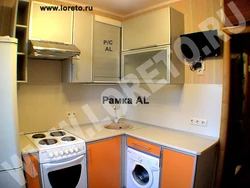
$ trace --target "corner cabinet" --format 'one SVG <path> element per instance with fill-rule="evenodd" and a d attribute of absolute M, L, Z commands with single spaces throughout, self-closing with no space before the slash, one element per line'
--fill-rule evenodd
<path fill-rule="evenodd" d="M 100 188 L 98 187 L 107 188 L 117 188 L 121 187 L 121 136 L 117 137 L 116 137 L 95 142 L 91 143 L 87 143 L 87 150 L 88 156 L 87 160 L 88 170 L 88 187 L 91 188 Z"/>
<path fill-rule="evenodd" d="M 122 57 L 121 78 L 122 82 L 145 83 L 150 83 L 183 84 L 184 80 L 185 67 L 182 55 L 174 49 L 174 46 L 180 46 L 180 40 L 177 39 L 184 33 L 184 15 L 173 8 L 168 7 L 163 9 L 146 14 L 124 21 L 122 25 Z"/>
<path fill-rule="evenodd" d="M 46 40 L 58 42 L 62 42 L 70 44 L 72 43 L 72 37 L 73 15 L 73 11 L 47 11 L 41 10 L 42 5 L 43 6 L 54 6 L 56 5 L 47 4 L 33 1 L 31 7 L 31 16 L 30 23 L 29 38 L 31 39 Z"/>
<path fill-rule="evenodd" d="M 24 167 L 25 176 L 27 184 L 27 188 L 40 188 L 41 186 L 40 178 L 39 174 L 39 170 L 38 155 L 36 154 L 32 154 L 30 155 L 23 155 Z"/>

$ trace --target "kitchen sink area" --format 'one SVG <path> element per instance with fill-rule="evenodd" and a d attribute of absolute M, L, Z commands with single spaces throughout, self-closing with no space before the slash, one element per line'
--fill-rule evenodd
<path fill-rule="evenodd" d="M 120 122 L 116 123 L 113 123 L 105 125 L 104 126 L 105 129 L 117 130 L 126 129 L 131 129 L 134 127 L 131 125 L 126 123 Z"/>

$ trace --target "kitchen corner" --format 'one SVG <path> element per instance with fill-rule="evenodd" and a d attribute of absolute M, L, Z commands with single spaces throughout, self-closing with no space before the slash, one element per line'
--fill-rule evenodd
<path fill-rule="evenodd" d="M 11 36 L 0 38 L 0 49 L 12 43 L 12 50 L 0 50 L 3 60 L 3 68 L 8 74 L 0 74 L 3 81 L 0 85 L 4 98 L 0 109 L 1 119 L 0 131 L 6 133 L 0 140 L 4 146 L 0 156 L 0 188 L 39 188 L 167 188 L 213 188 L 220 178 L 217 171 L 219 164 L 218 160 L 221 142 L 221 122 L 224 117 L 223 108 L 224 87 L 223 82 L 224 44 L 221 40 L 224 36 L 221 23 L 208 30 L 199 28 L 201 21 L 216 16 L 222 5 L 222 1 L 208 1 L 202 2 L 191 0 L 172 1 L 166 0 L 153 1 L 147 0 L 135 2 L 111 0 L 112 3 L 99 0 L 57 0 L 4 0 L 0 5 L 0 14 L 4 14 L 0 21 L 0 36 Z M 19 169 L 18 178 L 5 178 L 11 176 L 11 170 Z M 23 179 L 19 185 L 12 186 L 13 180 Z M 193 53 L 193 45 L 187 42 L 194 41 L 197 53 Z M 3 18 L 10 18 L 8 24 Z M 13 162 L 12 168 L 6 168 Z M 216 48 L 211 41 L 217 44 Z"/>
<path fill-rule="evenodd" d="M 116 130 L 112 130 L 104 128 L 104 125 L 107 125 L 107 123 L 100 122 L 93 124 L 92 123 L 75 126 L 66 126 L 62 128 L 65 130 L 73 134 L 86 141 L 86 143 L 100 140 L 122 135 L 126 135 L 135 137 L 157 144 L 177 150 L 188 153 L 196 155 L 200 155 L 212 147 L 218 144 L 219 139 L 215 137 L 211 137 L 198 134 L 189 133 L 181 131 L 170 129 L 148 124 L 143 123 L 129 120 L 121 120 L 126 124 L 134 126 L 130 129 Z M 20 146 L 22 154 L 37 152 L 37 148 L 30 141 L 25 135 L 20 135 Z"/>

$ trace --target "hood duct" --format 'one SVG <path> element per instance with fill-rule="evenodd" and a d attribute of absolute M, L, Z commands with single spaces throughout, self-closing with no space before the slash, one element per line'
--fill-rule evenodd
<path fill-rule="evenodd" d="M 47 59 L 58 60 L 62 60 L 74 57 L 75 56 L 79 56 L 80 54 L 80 50 L 73 44 L 68 44 L 60 42 L 47 41 L 43 40 L 29 40 L 29 58 Z"/>

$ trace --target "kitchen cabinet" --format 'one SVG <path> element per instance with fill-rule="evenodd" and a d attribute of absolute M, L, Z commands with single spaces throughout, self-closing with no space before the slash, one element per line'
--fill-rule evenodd
<path fill-rule="evenodd" d="M 95 142 L 91 143 L 87 143 L 87 150 L 88 156 L 87 160 L 88 170 L 88 187 L 91 188 L 95 188 L 99 187 L 106 188 L 116 188 L 121 187 L 121 136 L 117 136 L 119 137 L 115 137 Z"/>
<path fill-rule="evenodd" d="M 29 19 L 30 1 L 28 0 L 20 0 L 18 1 L 17 2 L 17 8 L 16 6 L 17 11 L 15 27 L 15 36 L 18 40 L 17 63 L 17 81 L 20 82 L 27 82 L 27 65 L 28 45 L 28 37 Z"/>
<path fill-rule="evenodd" d="M 169 44 L 173 44 L 180 35 L 184 33 L 184 18 L 183 14 L 174 9 L 170 7 L 166 7 L 168 8 L 161 9 L 150 13 L 144 14 L 134 18 L 124 21 L 122 25 L 123 37 L 123 44 L 122 51 L 125 51 L 131 49 L 143 48 L 149 46 Z"/>
<path fill-rule="evenodd" d="M 120 27 L 97 21 L 95 21 L 94 28 L 93 52 L 93 76 L 94 82 L 116 82 L 120 81 L 120 39 L 121 41 L 120 34 Z"/>
<path fill-rule="evenodd" d="M 216 144 L 199 155 L 196 155 L 187 153 L 183 153 L 183 151 L 178 151 L 171 149 L 167 148 L 163 148 L 162 158 L 161 181 L 161 188 L 169 188 L 167 187 L 176 188 L 201 188 L 199 187 L 206 188 L 210 188 L 214 187 L 214 178 L 216 166 L 217 152 L 218 148 Z"/>
<path fill-rule="evenodd" d="M 153 155 L 160 156 L 161 147 L 152 143 L 132 137 L 128 136 L 127 139 L 127 146 L 134 148 L 143 152 L 145 152 Z"/>
<path fill-rule="evenodd" d="M 93 31 L 93 24 L 94 18 L 93 14 L 85 13 L 86 12 L 75 11 L 74 14 L 73 40 L 73 42 L 80 51 L 81 52 L 79 58 L 76 58 L 65 60 L 65 62 L 62 62 L 62 81 L 64 82 L 77 83 L 88 82 L 86 83 L 92 82 L 92 53 Z"/>
<path fill-rule="evenodd" d="M 177 40 L 184 31 L 184 18 L 183 14 L 170 7 L 159 10 L 130 19 L 123 22 L 122 27 L 122 38 L 123 42 L 121 62 L 121 82 L 145 83 L 178 84 L 184 84 L 185 67 L 183 58 L 179 51 L 175 51 L 174 47 L 180 45 L 180 40 Z"/>
<path fill-rule="evenodd" d="M 161 188 L 165 188 L 169 187 L 174 188 L 189 188 L 193 187 L 193 183 L 195 167 L 195 160 L 196 160 L 195 156 L 188 155 L 183 153 L 179 153 L 179 152 L 164 148 L 163 150 L 162 163 L 162 177 Z"/>
<path fill-rule="evenodd" d="M 28 188 L 39 188 L 41 187 L 40 184 L 39 170 L 38 155 L 34 153 L 35 154 L 25 155 L 23 157 L 24 165 L 24 169 L 27 185 Z"/>
<path fill-rule="evenodd" d="M 75 45 L 80 49 L 81 53 L 79 59 L 65 60 L 62 64 L 62 82 L 75 83 L 117 83 L 120 79 L 120 29 L 119 24 L 111 24 L 114 22 L 107 20 L 100 16 L 95 16 L 95 21 L 93 15 L 88 13 L 80 12 L 75 12 L 73 35 L 73 40 Z"/>
<path fill-rule="evenodd" d="M 31 7 L 31 16 L 30 23 L 29 38 L 32 39 L 47 40 L 57 42 L 62 42 L 71 44 L 72 43 L 72 39 L 73 17 L 73 11 L 43 11 L 41 10 L 41 6 L 54 6 L 56 5 L 52 5 L 33 1 Z"/>

